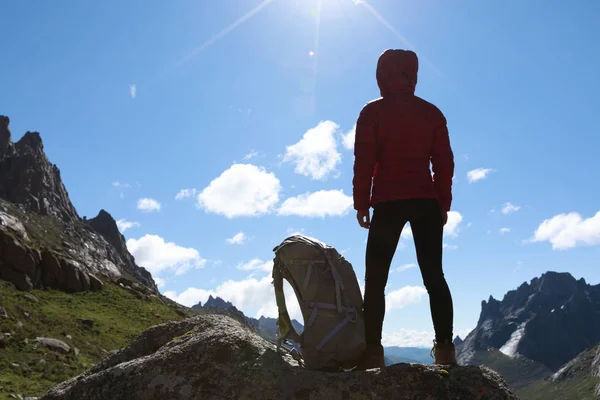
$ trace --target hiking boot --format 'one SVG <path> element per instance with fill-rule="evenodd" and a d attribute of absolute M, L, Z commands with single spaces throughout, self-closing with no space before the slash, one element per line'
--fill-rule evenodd
<path fill-rule="evenodd" d="M 452 342 L 448 342 L 438 343 L 434 339 L 434 345 L 431 351 L 431 357 L 435 359 L 435 364 L 442 365 L 457 365 L 455 347 Z"/>
<path fill-rule="evenodd" d="M 382 369 L 386 366 L 385 364 L 383 347 L 380 345 L 371 345 L 367 344 L 366 348 L 361 358 L 358 363 L 356 370 L 364 370 L 378 368 Z"/>

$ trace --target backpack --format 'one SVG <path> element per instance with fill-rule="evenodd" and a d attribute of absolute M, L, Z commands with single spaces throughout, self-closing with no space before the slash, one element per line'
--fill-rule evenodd
<path fill-rule="evenodd" d="M 279 315 L 278 321 L 277 344 L 278 350 L 282 342 L 289 339 L 297 343 L 304 366 L 308 369 L 328 371 L 351 369 L 356 366 L 366 347 L 363 311 L 363 301 L 357 279 L 351 264 L 333 248 L 315 239 L 302 235 L 294 235 L 287 238 L 279 245 L 273 249 L 275 253 L 272 275 Z M 288 281 L 295 293 L 303 315 L 304 331 L 299 335 L 292 326 L 285 302 L 283 287 L 283 279 Z"/>

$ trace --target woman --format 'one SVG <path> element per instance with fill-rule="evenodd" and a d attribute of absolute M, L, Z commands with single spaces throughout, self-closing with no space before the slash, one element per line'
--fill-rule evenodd
<path fill-rule="evenodd" d="M 385 288 L 390 267 L 403 227 L 410 221 L 418 261 L 424 284 L 428 292 L 435 335 L 433 352 L 436 364 L 457 364 L 453 342 L 453 309 L 452 298 L 442 268 L 442 247 L 443 227 L 446 223 L 452 200 L 451 186 L 454 169 L 454 158 L 450 143 L 445 116 L 437 107 L 414 95 L 417 80 L 418 58 L 414 52 L 405 50 L 385 50 L 378 60 L 376 75 L 381 97 L 368 103 L 361 111 L 356 125 L 355 156 L 353 186 L 354 206 L 360 226 L 369 230 L 366 254 L 364 309 L 367 347 L 359 368 L 385 367 L 381 337 L 385 308 Z M 370 217 L 370 207 L 374 208 L 372 221 Z"/>

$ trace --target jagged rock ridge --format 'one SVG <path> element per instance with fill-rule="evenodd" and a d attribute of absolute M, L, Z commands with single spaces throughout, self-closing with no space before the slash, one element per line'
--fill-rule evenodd
<path fill-rule="evenodd" d="M 11 282 L 20 290 L 50 287 L 72 292 L 101 289 L 103 279 L 131 278 L 139 282 L 152 292 L 159 293 L 149 272 L 135 264 L 134 258 L 127 250 L 124 239 L 118 230 L 115 220 L 103 209 L 96 217 L 88 221 L 81 220 L 72 204 L 57 167 L 50 163 L 44 151 L 40 135 L 36 132 L 27 132 L 16 144 L 12 141 L 8 117 L 0 116 L 0 278 Z"/>
<path fill-rule="evenodd" d="M 482 301 L 482 309 L 477 326 L 457 348 L 459 363 L 468 364 L 476 352 L 497 349 L 511 357 L 521 356 L 540 363 L 555 371 L 586 349 L 600 342 L 600 285 L 588 285 L 583 278 L 578 280 L 568 273 L 547 272 L 541 276 L 521 285 L 518 289 L 508 292 L 501 301 L 490 297 L 488 301 Z"/>
<path fill-rule="evenodd" d="M 44 395 L 41 400 L 63 400 L 76 399 L 103 400 L 109 398 L 114 400 L 137 399 L 153 400 L 164 399 L 325 399 L 329 400 L 354 398 L 369 399 L 459 399 L 463 400 L 486 399 L 490 400 L 517 399 L 498 374 L 484 367 L 454 367 L 445 375 L 439 366 L 398 364 L 381 371 L 375 370 L 359 372 L 329 373 L 310 371 L 300 367 L 291 356 L 278 353 L 275 346 L 230 317 L 219 315 L 202 315 L 181 321 L 165 323 L 149 329 L 133 341 L 128 347 L 97 365 L 82 375 L 57 385 Z"/>
<path fill-rule="evenodd" d="M 70 200 L 66 189 L 61 179 L 58 167 L 50 163 L 44 151 L 40 133 L 28 131 L 18 142 L 13 143 L 9 126 L 9 118 L 5 116 L 0 116 L 0 197 L 13 203 L 23 205 L 25 209 L 45 215 L 55 216 L 66 222 L 79 219 L 78 215 Z"/>

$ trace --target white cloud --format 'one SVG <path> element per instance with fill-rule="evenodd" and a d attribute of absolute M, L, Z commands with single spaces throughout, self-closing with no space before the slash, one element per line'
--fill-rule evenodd
<path fill-rule="evenodd" d="M 473 183 L 486 178 L 489 173 L 493 171 L 493 169 L 478 168 L 467 172 L 467 176 L 469 183 Z"/>
<path fill-rule="evenodd" d="M 417 264 L 411 263 L 409 263 L 393 269 L 392 268 L 391 272 L 401 272 L 405 271 L 409 269 L 416 268 L 417 266 Z"/>
<path fill-rule="evenodd" d="M 457 236 L 460 229 L 460 224 L 463 220 L 463 216 L 459 212 L 455 211 L 448 211 L 448 219 L 446 224 L 444 227 L 444 235 L 453 237 Z"/>
<path fill-rule="evenodd" d="M 116 222 L 117 226 L 120 232 L 122 233 L 124 232 L 128 229 L 134 227 L 141 227 L 140 223 L 136 222 L 126 221 L 125 219 L 121 219 L 117 221 Z"/>
<path fill-rule="evenodd" d="M 336 166 L 341 162 L 341 155 L 338 153 L 335 135 L 340 126 L 331 121 L 322 121 L 315 127 L 308 130 L 300 141 L 293 145 L 287 147 L 283 162 L 294 162 L 296 165 L 295 172 L 305 176 L 309 176 L 313 179 L 318 180 L 323 180 L 336 170 Z"/>
<path fill-rule="evenodd" d="M 506 215 L 520 210 L 521 207 L 516 205 L 514 205 L 509 202 L 505 203 L 501 210 L 502 213 Z"/>
<path fill-rule="evenodd" d="M 166 280 L 158 277 L 153 277 L 154 280 L 158 289 L 159 289 L 163 288 L 166 284 Z"/>
<path fill-rule="evenodd" d="M 271 260 L 265 262 L 259 259 L 255 258 L 248 262 L 244 263 L 238 264 L 237 268 L 243 271 L 260 271 L 271 272 L 273 268 L 273 261 Z"/>
<path fill-rule="evenodd" d="M 242 232 L 238 232 L 232 237 L 225 240 L 230 244 L 243 244 L 246 238 L 245 234 Z"/>
<path fill-rule="evenodd" d="M 251 152 L 247 154 L 244 156 L 244 160 L 248 160 L 253 158 L 257 156 L 259 153 L 256 151 L 251 151 Z"/>
<path fill-rule="evenodd" d="M 400 329 L 399 331 L 389 332 L 384 332 L 382 336 L 382 344 L 387 347 L 389 346 L 412 347 L 424 347 L 428 348 L 432 347 L 435 336 L 434 331 L 422 331 L 407 329 Z M 459 336 L 463 339 L 473 330 L 471 329 L 464 329 L 454 332 L 454 337 Z"/>
<path fill-rule="evenodd" d="M 382 335 L 382 344 L 386 347 L 398 346 L 405 347 L 429 347 L 433 345 L 433 340 L 435 336 L 433 332 L 412 330 L 408 329 L 399 329 L 401 330 L 389 333 L 384 332 Z"/>
<path fill-rule="evenodd" d="M 114 187 L 121 188 L 130 188 L 131 186 L 130 184 L 124 183 L 117 181 L 112 182 L 112 184 Z"/>
<path fill-rule="evenodd" d="M 406 286 L 399 289 L 393 291 L 386 295 L 386 310 L 399 309 L 411 304 L 419 302 L 422 298 L 422 297 L 427 295 L 427 291 L 423 287 L 417 286 Z"/>
<path fill-rule="evenodd" d="M 509 232 L 512 230 L 509 228 L 500 228 L 499 230 L 499 234 L 501 235 L 505 235 L 504 234 Z"/>
<path fill-rule="evenodd" d="M 554 250 L 564 250 L 573 248 L 579 245 L 596 245 L 600 244 L 600 210 L 592 217 L 585 219 L 578 213 L 575 212 L 559 214 L 549 219 L 544 220 L 536 230 L 531 241 L 536 242 L 547 241 L 551 243 Z"/>
<path fill-rule="evenodd" d="M 443 247 L 444 249 L 453 250 L 459 249 L 457 245 L 452 245 L 445 243 L 444 242 Z"/>
<path fill-rule="evenodd" d="M 448 219 L 446 224 L 444 227 L 444 235 L 451 237 L 457 237 L 460 230 L 460 225 L 463 220 L 463 216 L 459 212 L 455 211 L 448 211 Z M 401 236 L 402 239 L 408 240 L 413 238 L 412 228 L 411 230 L 410 224 L 407 224 L 402 231 Z"/>
<path fill-rule="evenodd" d="M 129 87 L 130 93 L 131 98 L 136 98 L 137 90 L 137 86 L 135 84 L 131 84 Z"/>
<path fill-rule="evenodd" d="M 352 197 L 344 194 L 343 190 L 322 190 L 311 193 L 307 193 L 293 197 L 288 198 L 283 202 L 278 211 L 278 215 L 296 215 L 306 217 L 319 217 L 323 218 L 326 216 L 345 216 L 352 207 L 353 203 Z"/>
<path fill-rule="evenodd" d="M 157 201 L 151 198 L 142 198 L 138 200 L 137 205 L 138 210 L 144 211 L 146 212 L 159 211 L 161 208 L 161 204 Z"/>
<path fill-rule="evenodd" d="M 263 168 L 250 164 L 234 164 L 211 182 L 197 197 L 199 207 L 203 208 L 208 212 L 221 214 L 229 218 L 244 216 L 255 216 L 269 213 L 279 201 L 279 193 L 281 189 L 280 182 L 273 173 L 268 173 Z"/>
<path fill-rule="evenodd" d="M 144 267 L 154 275 L 158 275 L 165 270 L 175 270 L 177 275 L 183 274 L 192 268 L 202 268 L 207 261 L 201 257 L 196 249 L 179 246 L 172 242 L 166 242 L 162 237 L 155 235 L 147 234 L 139 239 L 128 239 L 126 243 L 128 249 L 135 258 L 137 264 Z"/>
<path fill-rule="evenodd" d="M 195 196 L 196 196 L 197 190 L 194 188 L 190 188 L 188 189 L 183 189 L 178 192 L 175 197 L 176 200 L 181 200 L 191 198 Z"/>
<path fill-rule="evenodd" d="M 232 303 L 237 308 L 249 316 L 261 317 L 261 316 L 277 318 L 278 314 L 278 310 L 275 299 L 271 276 L 270 274 L 260 279 L 252 278 L 238 281 L 230 280 L 223 283 L 216 288 L 208 290 L 195 288 L 189 288 L 179 294 L 173 291 L 164 293 L 164 295 L 179 303 L 189 307 L 200 302 L 205 303 L 210 295 L 221 298 Z M 303 319 L 297 299 L 291 286 L 284 279 L 284 289 L 286 301 L 286 305 L 291 318 L 302 321 Z"/>
<path fill-rule="evenodd" d="M 342 135 L 342 143 L 345 148 L 349 150 L 353 150 L 354 149 L 355 139 L 355 135 L 356 125 L 354 125 L 352 129 Z"/>

